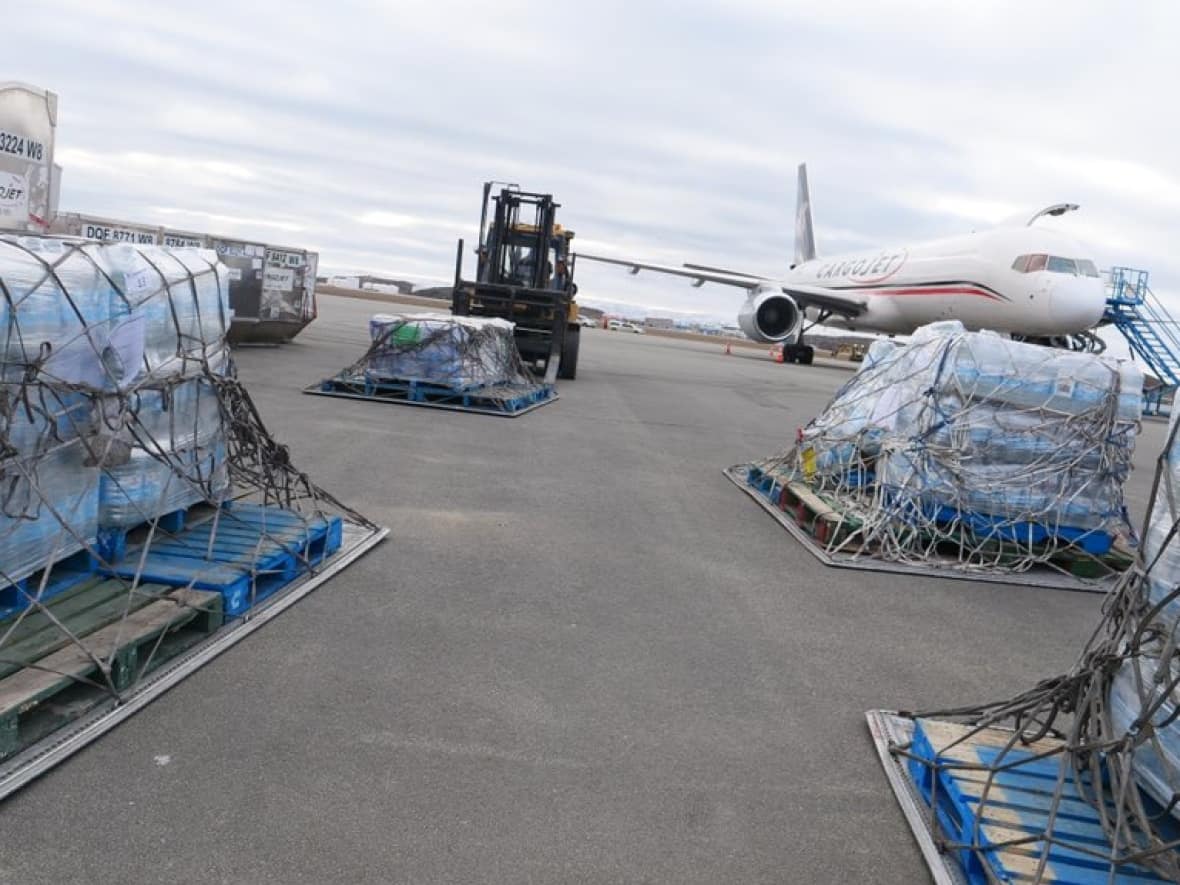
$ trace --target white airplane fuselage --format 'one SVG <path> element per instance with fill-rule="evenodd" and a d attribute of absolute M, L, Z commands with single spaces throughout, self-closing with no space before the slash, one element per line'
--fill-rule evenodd
<path fill-rule="evenodd" d="M 1092 329 L 1102 317 L 1105 307 L 1105 287 L 1083 247 L 1072 238 L 1052 229 L 1032 226 L 998 229 L 922 243 L 908 247 L 817 258 L 795 266 L 783 282 L 818 287 L 865 299 L 867 309 L 857 317 L 829 316 L 824 324 L 862 331 L 908 334 L 924 324 L 955 318 L 971 331 L 984 329 L 1030 337 L 1067 335 Z M 1075 272 L 1044 270 L 1020 271 L 1012 267 L 1018 257 L 1027 255 L 1071 259 L 1078 268 Z M 814 306 L 804 312 L 812 322 L 821 315 Z"/>
<path fill-rule="evenodd" d="M 738 325 L 751 340 L 782 345 L 790 360 L 810 363 L 814 350 L 802 342 L 807 321 L 869 332 L 906 335 L 931 322 L 958 319 L 969 331 L 988 330 L 1025 338 L 1077 345 L 1100 322 L 1105 310 L 1105 288 L 1096 266 L 1080 243 L 1062 232 L 1033 224 L 1043 216 L 1058 216 L 1078 208 L 1074 203 L 1058 203 L 1039 211 L 1025 226 L 1006 226 L 904 247 L 817 258 L 806 165 L 800 164 L 795 219 L 795 263 L 785 277 L 777 278 L 697 264 L 674 266 L 583 253 L 582 258 L 627 267 L 633 275 L 644 269 L 687 278 L 696 286 L 711 283 L 743 288 L 748 294 L 737 316 Z"/>

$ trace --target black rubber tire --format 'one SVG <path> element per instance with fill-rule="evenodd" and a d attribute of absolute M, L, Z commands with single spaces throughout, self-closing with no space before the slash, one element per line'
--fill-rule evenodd
<path fill-rule="evenodd" d="M 558 374 L 558 379 L 569 380 L 574 380 L 576 376 L 580 339 L 580 326 L 569 326 L 566 331 Z"/>
<path fill-rule="evenodd" d="M 814 358 L 814 348 L 810 346 L 805 345 L 799 347 L 797 351 L 799 365 L 812 365 Z"/>

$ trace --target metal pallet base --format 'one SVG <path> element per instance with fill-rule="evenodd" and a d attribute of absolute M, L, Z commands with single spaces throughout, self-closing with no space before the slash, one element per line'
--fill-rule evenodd
<path fill-rule="evenodd" d="M 955 860 L 939 851 L 931 827 L 930 814 L 925 802 L 907 769 L 904 759 L 894 756 L 889 750 L 891 746 L 908 744 L 912 739 L 914 725 L 912 720 L 892 712 L 879 710 L 866 712 L 867 724 L 886 775 L 929 868 L 935 885 L 968 885 L 968 880 Z"/>
<path fill-rule="evenodd" d="M 556 390 L 547 398 L 511 411 L 495 408 L 440 402 L 418 401 L 402 398 L 372 396 L 340 390 L 323 390 L 320 384 L 313 384 L 303 389 L 302 393 L 322 396 L 353 399 L 369 402 L 380 402 L 390 404 L 412 406 L 513 418 L 520 416 L 557 401 L 559 397 Z"/>
<path fill-rule="evenodd" d="M 822 548 L 785 513 L 775 507 L 754 488 L 748 485 L 742 466 L 723 469 L 724 475 L 781 525 L 809 552 L 824 564 L 832 567 L 898 574 L 917 575 L 947 579 L 1078 591 L 1107 594 L 1116 582 L 1114 577 L 1090 580 L 1050 571 L 1017 573 L 992 573 L 981 571 L 968 571 L 949 567 L 944 563 L 934 562 L 927 566 L 889 562 L 869 557 L 850 554 L 831 554 Z"/>
<path fill-rule="evenodd" d="M 948 720 L 872 710 L 865 715 L 884 770 L 936 882 L 988 885 L 998 882 L 1052 882 L 1067 885 L 1108 885 L 1112 883 L 1156 883 L 1166 881 L 1144 866 L 1111 858 L 1133 854 L 1130 845 L 1113 852 L 1107 828 L 1092 802 L 1093 779 L 1087 773 L 1077 777 L 1066 772 L 1065 744 L 1051 736 L 1021 745 L 1012 729 L 1001 726 L 977 728 Z M 1156 820 L 1163 829 L 1158 835 L 1165 841 L 1174 838 L 1175 829 L 1167 830 L 1169 817 Z M 1114 797 L 1105 786 L 1096 788 L 1108 808 Z M 1142 845 L 1141 834 L 1125 830 L 1127 842 Z"/>
<path fill-rule="evenodd" d="M 97 710 L 70 723 L 0 764 L 0 799 L 4 798 L 73 754 L 135 713 L 182 680 L 293 605 L 368 551 L 386 537 L 390 529 L 380 527 L 370 529 L 345 521 L 343 528 L 343 544 L 337 552 L 323 562 L 316 574 L 299 577 L 281 591 L 239 618 L 228 623 L 205 640 L 152 673 L 126 695 L 118 706 Z"/>

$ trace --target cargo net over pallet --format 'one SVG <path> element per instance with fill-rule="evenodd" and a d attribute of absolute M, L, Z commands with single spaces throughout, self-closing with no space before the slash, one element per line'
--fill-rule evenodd
<path fill-rule="evenodd" d="M 886 772 L 939 881 L 1068 883 L 1180 881 L 1180 439 L 1174 414 L 1167 446 L 1160 459 L 1143 546 L 1133 567 L 1121 577 L 1104 604 L 1099 625 L 1069 673 L 1042 682 L 1015 698 L 977 706 L 915 714 L 869 713 L 869 720 Z"/>
<path fill-rule="evenodd" d="M 370 347 L 359 360 L 335 376 L 305 389 L 306 393 L 347 397 L 493 414 L 514 417 L 552 401 L 557 397 L 555 388 L 538 380 L 521 361 L 515 344 L 513 324 L 501 319 L 461 317 L 427 313 L 402 316 L 374 315 L 370 321 Z"/>
<path fill-rule="evenodd" d="M 796 445 L 782 454 L 726 471 L 829 564 L 907 571 L 935 570 L 944 576 L 999 579 L 1106 590 L 1111 579 L 1129 565 L 1135 541 L 1124 507 L 1122 488 L 1130 469 L 1141 409 L 1142 375 L 1133 363 L 1015 342 L 990 333 L 967 333 L 957 321 L 923 327 L 903 346 L 882 339 L 874 343 L 859 371 L 836 395 L 824 412 L 799 431 Z"/>
<path fill-rule="evenodd" d="M 171 679 L 255 615 L 297 587 L 309 588 L 352 549 L 380 538 L 375 526 L 322 491 L 291 464 L 287 451 L 269 435 L 244 388 L 238 382 L 224 341 L 229 323 L 227 272 L 211 251 L 72 242 L 53 238 L 0 236 L 0 638 L 0 796 L 17 786 L 46 758 L 45 746 L 62 748 L 61 727 L 99 731 L 104 716 L 127 706 L 169 673 Z"/>

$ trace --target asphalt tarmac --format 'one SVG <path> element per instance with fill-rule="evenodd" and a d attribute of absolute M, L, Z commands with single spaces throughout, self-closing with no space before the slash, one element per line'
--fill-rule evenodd
<path fill-rule="evenodd" d="M 721 468 L 781 449 L 849 376 L 848 364 L 779 365 L 757 350 L 595 330 L 584 332 L 579 378 L 560 385 L 561 400 L 514 420 L 302 395 L 301 388 L 344 367 L 363 352 L 373 303 L 325 296 L 320 318 L 289 346 L 241 350 L 236 361 L 267 423 L 317 483 L 392 531 L 388 541 L 152 705 L 0 805 L 0 882 L 414 882 L 914 883 L 929 875 L 878 762 L 862 716 L 870 708 L 921 709 L 1003 698 L 1068 667 L 1099 617 L 1099 595 L 832 569 L 822 566 L 722 475 Z M 1165 426 L 1151 421 L 1141 437 L 1128 503 L 1141 517 Z"/>

